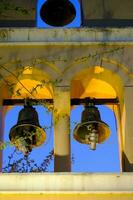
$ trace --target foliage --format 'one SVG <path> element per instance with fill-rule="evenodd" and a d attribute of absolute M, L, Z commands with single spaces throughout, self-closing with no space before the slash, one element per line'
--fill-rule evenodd
<path fill-rule="evenodd" d="M 28 93 L 31 98 L 35 99 L 34 93 L 35 94 L 37 94 L 37 89 L 39 89 L 50 86 L 50 85 L 54 86 L 58 86 L 62 83 L 62 79 L 60 78 L 53 81 L 51 81 L 41 80 L 40 83 L 35 86 L 30 90 L 19 80 L 19 75 L 20 77 L 23 72 L 24 68 L 21 65 L 21 60 L 19 64 L 20 65 L 18 74 L 16 74 L 8 69 L 7 69 L 5 65 L 0 65 L 0 80 L 5 83 L 9 90 L 11 97 L 14 93 L 14 88 L 16 84 L 17 83 L 15 82 L 20 83 L 21 87 L 25 89 Z M 43 171 L 43 172 L 47 171 L 48 166 L 51 161 L 52 160 L 54 155 L 53 150 L 49 153 L 39 167 L 35 162 L 35 161 L 30 159 L 30 155 L 26 155 L 21 158 L 18 160 L 14 161 L 13 156 L 16 154 L 17 150 L 15 150 L 13 154 L 9 156 L 9 160 L 8 164 L 3 170 L 3 172 L 39 172 Z M 108 50 L 104 50 L 96 51 L 96 53 L 92 53 L 87 56 L 76 58 L 75 59 L 73 63 L 76 64 L 84 62 L 88 62 L 88 60 L 93 59 L 100 60 L 105 55 L 111 55 L 115 53 L 122 52 L 124 48 L 123 47 L 119 47 L 117 48 L 112 48 Z M 57 109 L 53 109 L 55 108 L 49 103 L 44 101 L 38 101 L 38 102 L 34 104 L 44 105 L 49 111 L 54 113 L 55 119 L 54 123 L 56 124 L 60 118 L 63 118 L 70 117 L 66 114 L 59 114 Z M 9 81 L 9 80 L 4 77 L 4 72 L 2 71 L 5 71 L 9 73 L 9 75 L 11 75 L 15 81 L 14 83 Z M 0 148 L 1 150 L 5 148 L 9 145 L 12 145 L 12 143 L 8 142 L 3 143 L 2 141 L 0 144 Z M 40 63 L 44 61 L 44 58 L 39 58 L 33 61 L 32 59 L 31 63 L 35 62 L 33 63 L 35 64 Z M 56 62 L 67 62 L 69 61 L 65 58 L 57 57 Z M 21 96 L 21 88 L 17 88 L 16 94 L 18 97 Z M 55 63 L 55 60 L 51 60 L 51 62 Z M 45 129 L 49 128 L 50 127 L 45 127 Z M 72 122 L 75 124 L 78 122 Z M 72 66 L 68 66 L 68 68 L 70 67 Z M 50 125 L 53 126 L 53 125 L 54 124 Z M 102 67 L 102 62 L 101 65 Z"/>
<path fill-rule="evenodd" d="M 17 157 L 17 149 L 15 149 L 13 153 L 8 157 L 8 161 L 7 166 L 5 166 L 2 170 L 2 172 L 7 173 L 13 173 L 15 172 L 20 173 L 37 172 L 47 172 L 48 168 L 48 167 L 53 159 L 54 155 L 54 151 L 53 150 L 49 152 L 49 153 L 40 165 L 37 164 L 34 160 L 30 158 L 30 155 L 26 155 L 25 157 L 22 153 L 22 157 L 20 159 L 16 160 L 13 159 L 16 157 Z"/>
<path fill-rule="evenodd" d="M 13 3 L 10 2 L 12 1 L 5 0 L 1 0 L 0 3 L 0 15 L 2 16 L 6 16 L 6 14 L 4 13 L 12 12 L 16 13 L 18 15 L 29 15 L 32 9 L 33 11 L 34 9 L 35 8 L 27 9 L 25 7 L 21 6 L 18 5 L 20 4 L 17 5 Z M 32 3 L 33 0 L 31 0 Z"/>

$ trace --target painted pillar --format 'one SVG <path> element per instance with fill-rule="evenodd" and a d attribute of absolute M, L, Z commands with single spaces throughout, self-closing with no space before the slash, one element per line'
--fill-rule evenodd
<path fill-rule="evenodd" d="M 125 119 L 126 119 L 125 124 L 126 127 L 125 128 L 126 132 L 125 130 L 124 147 L 124 171 L 129 172 L 127 171 L 133 172 L 133 87 L 125 87 L 125 116 L 126 114 Z"/>
<path fill-rule="evenodd" d="M 123 137 L 122 137 L 124 133 L 123 126 L 122 116 L 120 107 L 120 103 L 119 105 L 114 105 L 113 104 L 112 109 L 115 114 L 115 115 L 117 122 L 117 131 L 118 139 L 119 153 L 120 169 L 121 173 L 124 169 L 123 168 Z"/>
<path fill-rule="evenodd" d="M 4 119 L 5 115 L 4 114 L 4 110 L 2 104 L 2 98 L 0 101 L 0 144 L 1 142 L 0 146 L 4 140 L 3 138 L 4 134 Z M 2 156 L 3 152 L 1 148 L 0 149 L 0 173 L 2 171 L 2 167 L 3 155 Z"/>
<path fill-rule="evenodd" d="M 70 144 L 70 90 L 69 86 L 59 86 L 54 88 L 54 109 L 53 113 L 54 121 L 54 162 L 54 171 L 57 172 L 70 172 L 71 170 L 71 163 Z"/>

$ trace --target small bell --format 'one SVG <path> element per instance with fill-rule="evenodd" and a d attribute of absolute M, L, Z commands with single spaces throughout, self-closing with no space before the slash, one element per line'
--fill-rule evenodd
<path fill-rule="evenodd" d="M 101 143 L 105 141 L 109 136 L 110 135 L 110 131 L 109 127 L 105 122 L 101 121 L 100 113 L 97 107 L 94 106 L 94 104 L 90 104 L 86 105 L 84 110 L 82 113 L 81 123 L 77 124 L 77 125 L 74 130 L 74 138 L 79 142 L 84 144 L 88 144 L 90 145 L 90 149 L 94 150 L 96 149 L 96 145 L 97 143 Z"/>
<path fill-rule="evenodd" d="M 47 24 L 51 26 L 57 27 L 61 27 L 67 25 L 73 21 L 76 16 L 76 11 L 74 5 L 68 0 L 47 0 L 42 6 L 40 12 L 41 19 Z"/>
<path fill-rule="evenodd" d="M 46 139 L 46 134 L 44 130 L 39 124 L 38 115 L 35 109 L 31 106 L 27 104 L 24 107 L 19 113 L 18 121 L 16 125 L 12 127 L 9 134 L 9 138 L 11 142 L 17 149 L 21 151 L 26 155 L 28 155 L 32 150 L 32 148 L 37 147 L 43 144 Z"/>

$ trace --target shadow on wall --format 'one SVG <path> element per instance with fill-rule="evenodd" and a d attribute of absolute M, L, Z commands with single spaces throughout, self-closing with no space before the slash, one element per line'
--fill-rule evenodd
<path fill-rule="evenodd" d="M 133 172 L 133 163 L 130 163 L 126 155 L 125 154 L 124 152 L 123 155 L 123 168 L 124 172 Z"/>

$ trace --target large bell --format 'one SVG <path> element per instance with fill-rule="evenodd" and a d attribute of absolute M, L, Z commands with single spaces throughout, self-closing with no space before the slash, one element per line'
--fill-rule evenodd
<path fill-rule="evenodd" d="M 110 131 L 109 127 L 105 122 L 101 121 L 100 113 L 97 107 L 96 107 L 92 104 L 88 104 L 90 105 L 86 105 L 84 110 L 82 113 L 81 123 L 77 124 L 77 125 L 74 130 L 74 138 L 79 142 L 84 144 L 88 144 L 90 145 L 90 149 L 94 150 L 96 149 L 96 145 L 97 143 L 101 143 L 105 141 L 109 136 L 110 135 Z"/>
<path fill-rule="evenodd" d="M 9 138 L 12 144 L 16 146 L 18 150 L 22 151 L 25 155 L 30 153 L 32 150 L 32 148 L 37 147 L 43 144 L 46 138 L 46 134 L 44 130 L 39 124 L 38 115 L 36 111 L 33 107 L 29 105 L 25 105 L 24 107 L 19 113 L 18 121 L 16 125 L 12 127 L 9 134 Z"/>
<path fill-rule="evenodd" d="M 51 26 L 57 27 L 61 27 L 67 25 L 73 21 L 76 16 L 76 11 L 74 5 L 68 0 L 47 0 L 42 6 L 40 10 L 40 16 L 43 21 L 47 24 Z"/>

